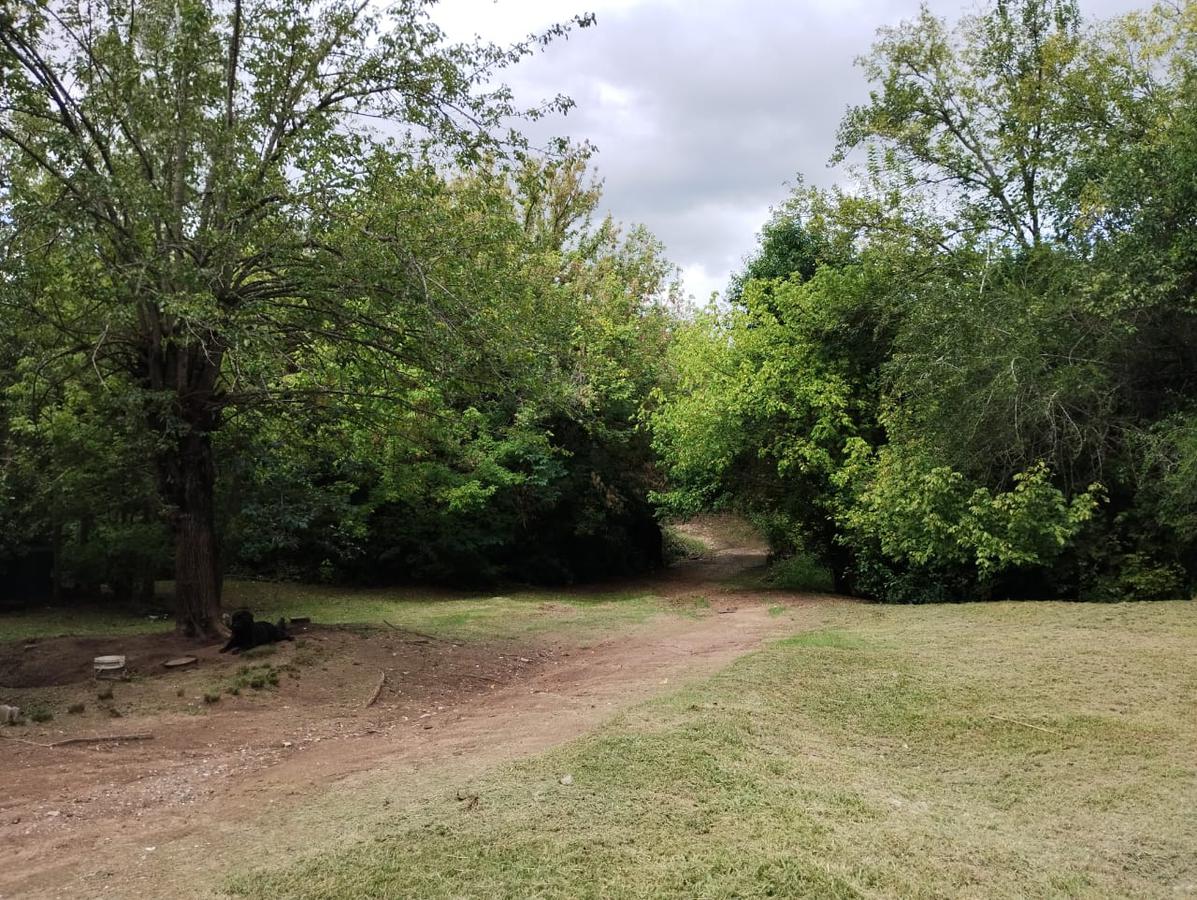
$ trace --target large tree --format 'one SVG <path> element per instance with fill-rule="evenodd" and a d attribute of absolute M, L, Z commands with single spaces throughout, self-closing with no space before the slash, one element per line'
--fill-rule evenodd
<path fill-rule="evenodd" d="M 426 0 L 403 0 L 383 6 L 362 0 L 5 0 L 0 3 L 0 211 L 5 247 L 0 256 L 0 300 L 11 328 L 37 336 L 30 349 L 65 378 L 95 377 L 108 390 L 126 394 L 151 442 L 161 504 L 174 536 L 178 626 L 189 635 L 211 635 L 219 628 L 220 568 L 215 530 L 213 437 L 232 410 L 265 403 L 307 403 L 360 390 L 342 379 L 352 357 L 374 367 L 370 392 L 410 404 L 415 371 L 450 379 L 494 323 L 474 321 L 469 300 L 428 274 L 427 256 L 406 239 L 393 203 L 376 206 L 374 194 L 392 188 L 395 173 L 428 171 L 498 156 L 521 142 L 508 123 L 569 105 L 563 97 L 521 113 L 507 89 L 487 87 L 494 74 L 569 29 L 563 24 L 511 47 L 450 45 L 429 18 Z"/>

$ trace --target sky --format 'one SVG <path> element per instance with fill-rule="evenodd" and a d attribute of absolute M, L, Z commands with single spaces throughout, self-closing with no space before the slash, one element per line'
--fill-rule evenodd
<path fill-rule="evenodd" d="M 574 33 L 505 73 L 503 78 L 526 104 L 565 92 L 577 105 L 567 116 L 536 123 L 527 132 L 538 142 L 559 134 L 596 146 L 595 167 L 604 184 L 603 210 L 623 222 L 645 224 L 664 244 L 669 259 L 680 268 L 685 291 L 699 304 L 724 287 L 756 245 L 756 236 L 773 207 L 786 200 L 797 177 L 816 187 L 845 181 L 845 172 L 828 167 L 840 119 L 848 106 L 866 101 L 868 86 L 853 61 L 869 49 L 877 29 L 915 16 L 919 0 L 441 0 L 431 14 L 451 39 L 508 42 L 579 13 L 595 12 L 598 25 Z M 1112 15 L 1142 6 L 1147 0 L 1080 0 L 1085 17 Z M 929 0 L 934 13 L 954 19 L 974 6 L 972 0 Z"/>

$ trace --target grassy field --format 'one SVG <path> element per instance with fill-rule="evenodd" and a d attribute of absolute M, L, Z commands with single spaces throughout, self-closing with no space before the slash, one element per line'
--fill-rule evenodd
<path fill-rule="evenodd" d="M 228 887 L 239 895 L 262 898 L 443 897 L 1177 897 L 1197 894 L 1197 607 L 1184 603 L 1111 605 L 1002 603 L 958 606 L 829 608 L 810 613 L 812 629 L 748 657 L 706 682 L 634 709 L 589 738 L 490 774 L 474 787 L 482 800 L 468 812 L 447 792 L 442 803 L 410 807 L 356 845 L 268 875 L 233 875 Z"/>
<path fill-rule="evenodd" d="M 321 624 L 393 625 L 462 640 L 526 636 L 550 629 L 595 630 L 642 621 L 662 610 L 655 596 L 616 590 L 585 594 L 549 591 L 525 591 L 508 595 L 480 594 L 428 594 L 402 589 L 361 589 L 299 584 L 229 580 L 225 582 L 224 605 L 229 611 L 247 605 L 260 620 L 304 615 Z M 175 625 L 164 609 L 153 614 L 134 614 L 117 606 L 47 607 L 0 613 L 0 641 L 60 636 L 121 635 L 172 631 Z"/>

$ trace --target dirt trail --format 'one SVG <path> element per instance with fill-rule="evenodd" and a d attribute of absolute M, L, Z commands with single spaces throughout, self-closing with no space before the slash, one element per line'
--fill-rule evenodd
<path fill-rule="evenodd" d="M 663 616 L 601 642 L 561 649 L 520 677 L 503 684 L 493 678 L 476 693 L 414 721 L 399 721 L 383 712 L 347 736 L 273 743 L 268 761 L 241 772 L 234 752 L 161 775 L 134 776 L 125 790 L 136 790 L 142 778 L 182 779 L 177 790 L 189 789 L 186 779 L 200 777 L 207 791 L 198 801 L 144 805 L 128 817 L 54 818 L 53 827 L 25 834 L 9 828 L 13 840 L 0 873 L 0 898 L 86 896 L 145 898 L 218 896 L 219 884 L 228 873 L 274 860 L 281 864 L 355 838 L 404 807 L 441 801 L 475 777 L 501 763 L 531 755 L 586 733 L 622 709 L 682 683 L 712 673 L 771 638 L 796 629 L 794 619 L 770 615 L 764 596 L 722 584 L 726 578 L 763 561 L 763 549 L 746 541 L 728 540 L 721 532 L 700 535 L 713 548 L 703 560 L 693 560 L 642 586 L 668 597 L 703 596 L 712 606 L 694 618 Z M 33 766 L 45 763 L 40 754 L 59 752 L 23 747 L 8 758 Z M 786 606 L 822 605 L 832 598 L 789 596 Z M 88 748 L 63 757 L 63 773 L 82 757 L 86 775 Z M 3 741 L 0 754 L 15 746 Z M 20 811 L 4 806 L 5 817 Z"/>

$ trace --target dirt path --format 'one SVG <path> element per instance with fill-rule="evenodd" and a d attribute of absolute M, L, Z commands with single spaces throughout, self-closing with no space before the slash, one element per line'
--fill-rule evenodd
<path fill-rule="evenodd" d="M 712 606 L 695 617 L 664 616 L 600 642 L 578 646 L 558 645 L 510 679 L 479 675 L 476 692 L 448 698 L 431 713 L 403 717 L 393 708 L 354 718 L 347 734 L 325 732 L 282 742 L 270 737 L 278 719 L 260 722 L 256 747 L 227 748 L 163 769 L 144 756 L 145 771 L 106 772 L 93 747 L 54 752 L 0 741 L 0 750 L 17 768 L 45 769 L 48 753 L 61 754 L 61 778 L 111 780 L 121 798 L 146 789 L 157 801 L 124 805 L 126 815 L 76 815 L 32 803 L 0 805 L 6 862 L 0 869 L 0 898 L 86 896 L 145 898 L 215 896 L 227 873 L 276 861 L 280 864 L 360 837 L 401 808 L 432 802 L 447 803 L 475 777 L 499 764 L 534 754 L 582 735 L 627 706 L 715 671 L 772 637 L 795 630 L 795 618 L 772 616 L 767 605 L 780 599 L 728 587 L 722 580 L 764 559 L 760 547 L 703 534 L 715 548 L 706 559 L 693 561 L 646 585 L 665 597 L 703 596 Z M 831 598 L 787 597 L 786 606 L 823 605 Z M 137 767 L 139 749 L 109 749 Z M 21 829 L 27 815 L 38 826 Z"/>

